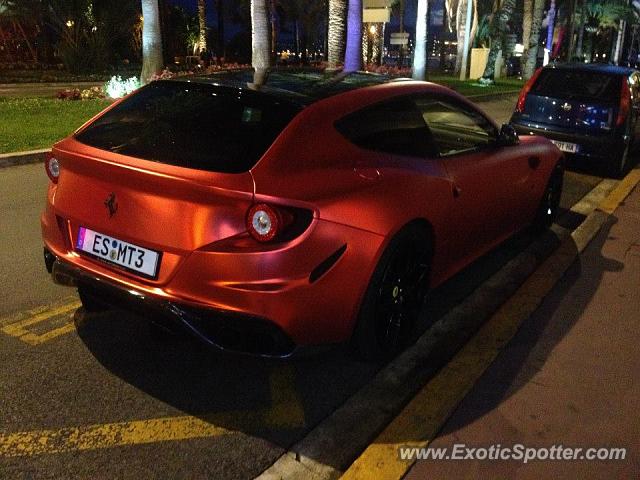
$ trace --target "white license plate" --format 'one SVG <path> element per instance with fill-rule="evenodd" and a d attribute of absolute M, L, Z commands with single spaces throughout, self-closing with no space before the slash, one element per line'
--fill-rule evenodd
<path fill-rule="evenodd" d="M 554 140 L 550 141 L 560 150 L 564 152 L 571 153 L 577 153 L 579 150 L 579 145 L 573 143 Z"/>
<path fill-rule="evenodd" d="M 144 248 L 91 230 L 84 227 L 80 227 L 76 244 L 76 249 L 106 261 L 145 275 L 149 277 L 155 278 L 160 256 L 158 252 Z"/>

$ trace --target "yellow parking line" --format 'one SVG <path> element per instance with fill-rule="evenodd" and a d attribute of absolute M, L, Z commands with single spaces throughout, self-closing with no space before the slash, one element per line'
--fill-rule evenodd
<path fill-rule="evenodd" d="M 270 428 L 295 429 L 305 426 L 304 410 L 294 385 L 294 370 L 292 366 L 286 365 L 273 370 L 270 375 L 271 405 L 265 408 L 253 410 L 218 412 L 200 417 L 188 416 L 166 417 L 151 419 L 73 427 L 51 430 L 20 432 L 0 435 L 0 457 L 14 457 L 111 448 L 113 447 L 221 436 L 238 432 L 215 425 L 217 424 L 237 425 L 237 428 L 253 428 L 257 425 L 263 424 Z"/>
<path fill-rule="evenodd" d="M 145 444 L 158 442 L 220 436 L 231 432 L 192 416 L 182 416 L 136 421 L 105 424 L 55 430 L 50 430 L 14 433 L 0 436 L 0 457 L 30 456 L 39 454 L 100 449 L 128 445 Z"/>
<path fill-rule="evenodd" d="M 598 209 L 608 214 L 612 214 L 615 210 L 625 199 L 629 195 L 633 189 L 640 181 L 640 169 L 634 169 L 622 180 L 614 190 L 600 205 Z"/>
<path fill-rule="evenodd" d="M 64 334 L 71 332 L 75 329 L 71 321 L 62 326 L 41 334 L 36 334 L 28 330 L 27 328 L 73 311 L 77 309 L 81 306 L 81 302 L 75 301 L 74 302 L 53 308 L 45 310 L 37 314 L 20 320 L 2 327 L 1 331 L 6 334 L 19 339 L 30 345 L 38 345 Z"/>

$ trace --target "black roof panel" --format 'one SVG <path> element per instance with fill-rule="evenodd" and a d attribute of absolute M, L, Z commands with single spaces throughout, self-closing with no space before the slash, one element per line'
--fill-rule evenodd
<path fill-rule="evenodd" d="M 364 87 L 382 84 L 400 80 L 385 75 L 363 72 L 356 72 L 348 74 L 336 73 L 327 73 L 321 70 L 311 69 L 287 69 L 275 69 L 270 72 L 264 85 L 258 88 L 253 87 L 253 70 L 247 69 L 216 72 L 208 75 L 196 75 L 176 78 L 174 81 L 194 82 L 243 89 L 257 90 L 269 96 L 283 97 L 292 102 L 307 105 L 323 98 Z"/>
<path fill-rule="evenodd" d="M 583 63 L 574 62 L 570 63 L 549 64 L 546 68 L 571 69 L 576 70 L 591 71 L 616 75 L 629 75 L 637 70 L 633 68 L 599 63 L 589 63 L 591 64 Z"/>

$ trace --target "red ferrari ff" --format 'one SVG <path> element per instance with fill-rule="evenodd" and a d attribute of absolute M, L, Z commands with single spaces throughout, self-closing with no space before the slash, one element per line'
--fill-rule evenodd
<path fill-rule="evenodd" d="M 350 340 L 365 358 L 385 358 L 397 353 L 412 335 L 425 294 L 514 233 L 531 225 L 541 229 L 551 224 L 557 212 L 562 186 L 561 152 L 547 140 L 536 136 L 519 139 L 510 125 L 499 127 L 461 95 L 438 85 L 362 73 L 333 77 L 319 72 L 275 70 L 260 89 L 251 84 L 252 72 L 242 71 L 154 82 L 108 108 L 54 147 L 46 162 L 49 183 L 46 208 L 41 217 L 47 267 L 55 282 L 76 287 L 87 312 L 114 305 L 141 312 L 154 321 L 166 318 L 184 326 L 208 343 L 223 350 L 286 358 L 304 347 Z"/>

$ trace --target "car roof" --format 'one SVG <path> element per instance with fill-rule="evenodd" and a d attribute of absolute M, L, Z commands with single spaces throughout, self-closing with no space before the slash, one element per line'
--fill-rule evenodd
<path fill-rule="evenodd" d="M 171 81 L 189 82 L 256 91 L 268 96 L 274 97 L 304 106 L 309 105 L 319 100 L 339 94 L 367 87 L 411 80 L 407 78 L 393 78 L 387 75 L 364 72 L 356 72 L 345 74 L 341 72 L 329 72 L 318 69 L 304 68 L 297 69 L 287 68 L 271 70 L 264 85 L 257 88 L 253 86 L 253 69 L 225 70 L 206 75 L 193 75 L 172 79 Z"/>
<path fill-rule="evenodd" d="M 578 70 L 585 71 L 590 71 L 615 75 L 623 75 L 627 76 L 637 71 L 636 69 L 628 67 L 599 63 L 589 63 L 589 64 L 577 62 L 572 62 L 570 63 L 564 63 L 548 65 L 546 69 Z"/>

